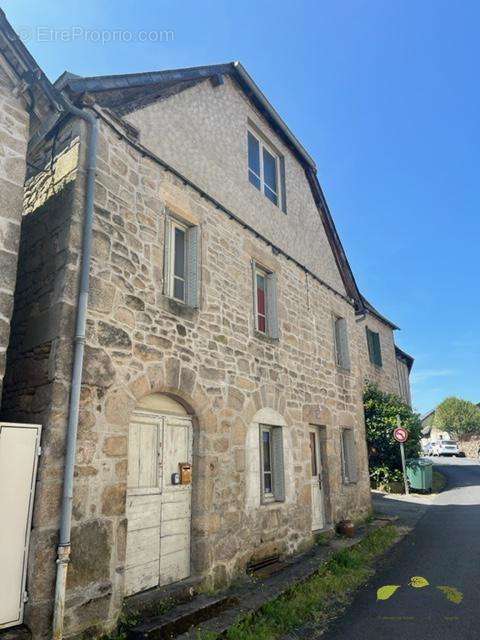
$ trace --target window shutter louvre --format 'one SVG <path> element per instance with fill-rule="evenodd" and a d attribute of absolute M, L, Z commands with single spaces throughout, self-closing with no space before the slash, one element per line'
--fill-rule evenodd
<path fill-rule="evenodd" d="M 200 286 L 200 226 L 194 226 L 188 228 L 186 232 L 186 304 L 193 308 L 199 308 Z"/>
<path fill-rule="evenodd" d="M 339 355 L 339 365 L 345 369 L 350 369 L 350 361 L 348 341 L 347 327 L 346 318 L 338 318 L 335 323 L 337 331 L 336 333 L 337 341 L 337 347 Z"/>
<path fill-rule="evenodd" d="M 268 334 L 271 338 L 278 339 L 279 335 L 278 320 L 277 284 L 277 277 L 275 273 L 269 273 L 267 276 L 267 330 Z"/>
<path fill-rule="evenodd" d="M 272 447 L 273 469 L 273 486 L 274 496 L 276 501 L 285 501 L 285 480 L 284 463 L 283 440 L 283 431 L 281 427 L 276 427 L 272 429 Z"/>
<path fill-rule="evenodd" d="M 171 282 L 170 284 L 171 277 L 170 268 L 172 247 L 171 246 L 171 221 L 169 216 L 165 214 L 164 239 L 164 262 L 163 285 L 163 294 L 167 296 L 171 296 Z"/>

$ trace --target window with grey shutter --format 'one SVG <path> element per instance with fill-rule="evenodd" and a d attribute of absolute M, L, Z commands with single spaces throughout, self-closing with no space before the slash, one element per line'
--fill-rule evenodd
<path fill-rule="evenodd" d="M 282 427 L 262 425 L 260 425 L 260 449 L 261 491 L 262 502 L 281 501 L 285 501 L 285 480 L 283 442 L 283 434 Z"/>
<path fill-rule="evenodd" d="M 186 304 L 193 308 L 199 308 L 200 286 L 200 226 L 192 226 L 187 229 L 186 236 L 187 241 L 186 244 Z"/>
<path fill-rule="evenodd" d="M 342 462 L 343 480 L 347 483 L 355 483 L 357 480 L 357 472 L 356 449 L 353 429 L 349 428 L 343 428 L 341 434 L 341 450 Z"/>
<path fill-rule="evenodd" d="M 337 364 L 344 369 L 349 370 L 350 368 L 350 362 L 347 327 L 346 319 L 344 318 L 337 317 L 334 321 L 335 344 Z"/>
<path fill-rule="evenodd" d="M 200 296 L 200 275 L 201 271 L 200 258 L 200 227 L 186 225 L 171 216 L 166 216 L 165 228 L 164 268 L 163 293 L 174 300 L 194 308 L 198 308 Z"/>

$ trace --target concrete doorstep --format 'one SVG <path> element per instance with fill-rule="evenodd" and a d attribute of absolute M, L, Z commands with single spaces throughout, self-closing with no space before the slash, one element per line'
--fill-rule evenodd
<path fill-rule="evenodd" d="M 305 581 L 318 571 L 321 566 L 329 560 L 331 556 L 342 549 L 356 545 L 370 532 L 396 521 L 395 517 L 386 515 L 378 517 L 369 524 L 359 526 L 353 539 L 336 536 L 321 544 L 317 544 L 308 552 L 280 563 L 271 572 L 263 571 L 263 577 L 256 576 L 248 576 L 239 584 L 233 586 L 223 592 L 212 595 L 200 594 L 189 601 L 178 605 L 164 614 L 149 618 L 143 617 L 143 621 L 130 629 L 127 635 L 129 640 L 165 640 L 173 638 L 180 640 L 195 640 L 199 630 L 222 634 L 237 621 L 248 614 L 255 613 L 267 602 L 278 598 L 294 585 Z"/>

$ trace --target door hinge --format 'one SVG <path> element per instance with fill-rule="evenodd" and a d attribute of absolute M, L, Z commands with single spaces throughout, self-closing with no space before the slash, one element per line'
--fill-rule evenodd
<path fill-rule="evenodd" d="M 42 455 L 42 447 L 40 446 L 38 446 L 37 451 L 37 455 L 40 456 Z"/>
<path fill-rule="evenodd" d="M 25 590 L 23 596 L 23 601 L 24 603 L 28 602 L 28 592 L 29 591 Z"/>

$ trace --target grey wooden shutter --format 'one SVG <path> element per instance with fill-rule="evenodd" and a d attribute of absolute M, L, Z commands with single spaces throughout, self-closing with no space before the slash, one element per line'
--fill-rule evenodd
<path fill-rule="evenodd" d="M 346 369 L 350 369 L 350 361 L 348 341 L 347 327 L 346 318 L 337 318 L 335 322 L 336 334 L 336 339 L 338 354 L 338 359 L 340 366 Z"/>
<path fill-rule="evenodd" d="M 171 261 L 171 252 L 173 249 L 171 241 L 171 220 L 169 216 L 165 214 L 164 239 L 164 262 L 163 285 L 163 294 L 170 297 L 172 293 L 171 288 L 171 271 L 170 267 Z"/>
<path fill-rule="evenodd" d="M 277 283 L 277 278 L 275 273 L 269 273 L 266 278 L 267 282 L 267 289 L 266 294 L 267 302 L 267 306 L 266 310 L 267 314 L 267 333 L 271 338 L 278 339 L 279 336 L 278 319 Z"/>
<path fill-rule="evenodd" d="M 287 213 L 286 190 L 285 167 L 285 160 L 283 156 L 280 159 L 280 171 L 281 205 L 281 209 L 285 214 Z"/>
<path fill-rule="evenodd" d="M 257 311 L 256 288 L 256 264 L 254 260 L 251 261 L 252 273 L 252 295 L 253 309 L 254 329 L 257 329 Z"/>
<path fill-rule="evenodd" d="M 274 496 L 276 501 L 285 501 L 285 474 L 284 463 L 283 440 L 283 429 L 280 427 L 274 427 L 271 432 L 272 434 L 272 454 L 273 488 Z"/>
<path fill-rule="evenodd" d="M 200 290 L 200 274 L 201 270 L 200 261 L 200 226 L 192 226 L 187 229 L 186 234 L 186 304 L 193 308 L 199 308 Z"/>
<path fill-rule="evenodd" d="M 354 433 L 354 429 L 345 429 L 344 433 L 346 440 L 346 452 L 347 460 L 348 478 L 349 482 L 357 482 L 357 470 L 356 451 Z"/>

